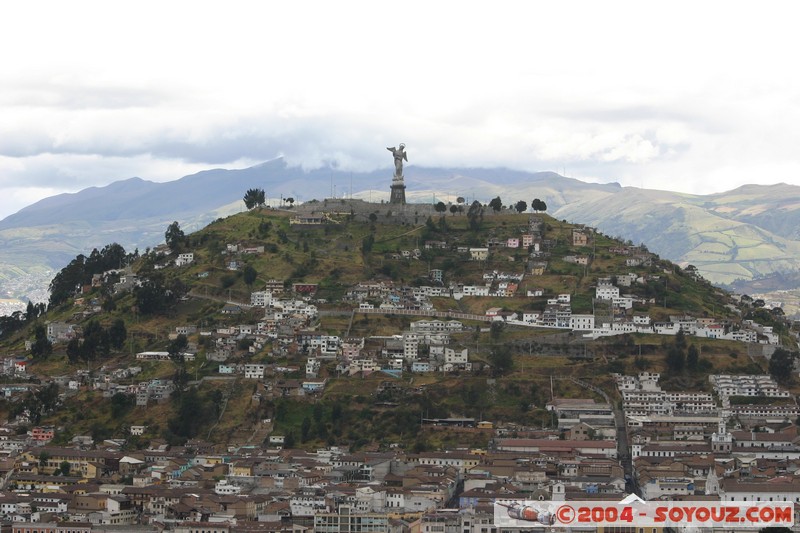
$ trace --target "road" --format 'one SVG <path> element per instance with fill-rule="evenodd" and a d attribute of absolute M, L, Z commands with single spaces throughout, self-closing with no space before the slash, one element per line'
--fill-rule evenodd
<path fill-rule="evenodd" d="M 618 406 L 616 402 L 613 402 L 606 392 L 595 386 L 572 377 L 559 377 L 555 379 L 567 379 L 577 385 L 592 391 L 602 396 L 607 403 L 612 407 L 614 415 L 615 421 L 617 440 L 617 451 L 620 462 L 623 467 L 626 481 L 626 490 L 641 496 L 638 485 L 634 475 L 626 422 L 623 410 Z"/>

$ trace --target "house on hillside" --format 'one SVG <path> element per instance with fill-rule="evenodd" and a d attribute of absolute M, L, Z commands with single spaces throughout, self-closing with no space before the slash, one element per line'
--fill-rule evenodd
<path fill-rule="evenodd" d="M 476 261 L 484 261 L 488 259 L 489 255 L 489 249 L 485 247 L 480 248 L 470 248 L 469 251 L 471 260 Z"/>
<path fill-rule="evenodd" d="M 572 246 L 587 246 L 589 239 L 588 234 L 584 230 L 576 228 L 572 230 Z"/>
<path fill-rule="evenodd" d="M 541 261 L 533 261 L 529 263 L 529 270 L 531 275 L 535 276 L 539 276 L 543 275 L 547 267 L 547 262 Z"/>
<path fill-rule="evenodd" d="M 175 261 L 175 265 L 179 267 L 190 264 L 194 261 L 194 254 L 190 252 L 188 253 L 183 253 L 179 254 Z"/>

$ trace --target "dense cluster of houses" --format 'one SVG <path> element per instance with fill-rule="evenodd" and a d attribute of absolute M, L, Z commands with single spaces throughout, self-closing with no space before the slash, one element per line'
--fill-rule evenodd
<path fill-rule="evenodd" d="M 642 372 L 637 376 L 615 375 L 622 398 L 634 470 L 643 499 L 690 499 L 699 495 L 712 496 L 724 502 L 790 502 L 800 507 L 800 482 L 795 477 L 800 465 L 800 439 L 796 422 L 800 413 L 795 398 L 766 375 L 711 375 L 709 379 L 715 394 L 698 391 L 663 391 L 659 385 L 659 373 Z"/>
<path fill-rule="evenodd" d="M 51 446 L 57 428 L 35 425 L 25 434 L 12 427 L 0 427 L 0 519 L 9 533 L 160 532 L 168 529 L 181 533 L 289 532 L 354 533 L 507 533 L 494 523 L 494 501 L 620 499 L 636 488 L 644 499 L 702 498 L 723 501 L 785 501 L 800 505 L 800 439 L 795 422 L 800 414 L 795 398 L 768 376 L 711 375 L 713 391 L 663 391 L 658 373 L 643 372 L 636 376 L 614 375 L 622 401 L 622 418 L 607 398 L 555 398 L 545 407 L 553 416 L 552 430 L 456 419 L 422 421 L 489 438 L 489 449 L 463 448 L 413 454 L 394 445 L 387 451 L 352 452 L 339 446 L 310 451 L 283 449 L 286 437 L 277 431 L 265 436 L 264 445 L 234 447 L 223 451 L 199 440 L 171 448 L 154 443 L 144 451 L 123 451 L 124 440 L 95 441 L 80 435 L 67 447 Z M 598 280 L 593 298 L 603 313 L 573 314 L 570 294 L 548 294 L 540 287 L 523 288 L 523 281 L 546 273 L 555 243 L 543 237 L 541 218 L 533 216 L 525 230 L 509 238 L 489 238 L 482 247 L 455 247 L 465 260 L 484 261 L 503 251 L 525 250 L 527 263 L 516 272 L 493 270 L 484 272 L 482 282 L 471 284 L 446 279 L 443 270 L 431 269 L 427 286 L 401 286 L 389 281 L 365 281 L 350 287 L 343 299 L 358 313 L 405 311 L 419 313 L 406 330 L 390 335 L 363 337 L 330 334 L 317 329 L 316 284 L 270 280 L 245 303 L 227 303 L 221 313 L 238 316 L 245 308 L 263 311 L 260 320 L 205 329 L 188 323 L 175 328 L 170 337 L 187 336 L 187 346 L 178 354 L 161 351 L 139 351 L 136 361 L 193 360 L 203 342 L 206 359 L 214 363 L 218 379 L 237 377 L 255 381 L 253 399 L 319 395 L 332 375 L 361 376 L 383 372 L 388 390 L 403 372 L 478 372 L 484 366 L 470 357 L 470 348 L 452 341 L 454 335 L 471 330 L 463 320 L 474 320 L 480 327 L 495 322 L 575 331 L 590 339 L 628 333 L 682 334 L 752 343 L 779 344 L 772 329 L 752 322 L 729 323 L 706 317 L 672 316 L 662 323 L 632 309 L 656 303 L 637 295 L 636 286 L 659 281 L 658 274 L 624 273 Z M 141 407 L 167 400 L 175 389 L 173 381 L 157 379 L 136 381 L 142 367 L 132 366 L 53 378 L 66 395 L 88 387 L 108 397 L 126 393 Z M 546 299 L 542 311 L 516 311 L 490 306 L 482 316 L 444 317 L 435 312 L 432 298 L 513 297 L 525 290 L 529 298 Z M 625 256 L 628 268 L 651 264 L 653 256 L 641 247 L 619 246 L 608 251 Z M 51 342 L 66 342 L 81 335 L 78 325 L 50 321 L 46 333 Z M 242 255 L 264 253 L 264 247 L 228 244 L 226 268 L 239 269 Z M 3 358 L 0 373 L 17 378 L 27 376 L 25 359 Z M 129 290 L 142 282 L 130 269 L 115 271 L 115 291 Z M 579 249 L 593 245 L 593 229 L 580 226 L 571 232 L 571 247 Z M 40 385 L 12 383 L 0 389 L 4 396 L 22 395 Z M 269 344 L 272 356 L 294 356 L 295 364 L 265 362 L 257 357 Z M 196 255 L 187 251 L 160 268 L 193 265 Z M 559 259 L 567 264 L 588 265 L 590 254 L 572 253 Z M 396 252 L 394 260 L 420 259 L 421 249 Z M 424 250 L 452 248 L 446 241 L 427 241 Z M 145 426 L 128 427 L 129 435 L 143 435 Z M 626 453 L 632 461 L 632 471 L 626 476 Z M 16 421 L 32 424 L 24 411 Z M 620 441 L 620 433 L 626 434 L 629 448 Z"/>
<path fill-rule="evenodd" d="M 620 286 L 628 287 L 636 283 L 646 283 L 651 277 L 631 273 L 616 277 L 615 284 L 608 278 L 600 278 L 595 291 L 595 301 L 598 305 L 607 304 L 610 311 L 587 314 L 573 313 L 570 293 L 563 293 L 547 298 L 543 311 L 516 311 L 493 307 L 488 308 L 485 314 L 493 320 L 501 320 L 510 324 L 532 327 L 564 329 L 579 332 L 589 339 L 633 333 L 675 335 L 680 331 L 686 335 L 743 342 L 779 345 L 779 339 L 770 326 L 763 326 L 751 320 L 734 323 L 707 317 L 670 316 L 668 321 L 654 322 L 647 313 L 632 312 L 634 305 L 650 305 L 656 302 L 629 294 L 620 294 Z M 449 286 L 408 286 L 398 287 L 390 281 L 360 282 L 345 293 L 344 300 L 358 305 L 357 310 L 363 312 L 375 311 L 390 312 L 399 310 L 412 311 L 435 311 L 430 298 L 451 298 L 457 301 L 466 296 L 479 297 L 510 297 L 518 293 L 523 275 L 494 271 L 484 274 L 485 285 L 453 284 Z M 528 297 L 539 298 L 544 296 L 543 288 L 526 289 Z"/>
<path fill-rule="evenodd" d="M 493 503 L 518 500 L 561 501 L 598 499 L 619 501 L 636 487 L 645 500 L 699 499 L 724 502 L 790 502 L 800 508 L 800 484 L 795 476 L 800 464 L 800 438 L 790 413 L 776 411 L 747 416 L 716 405 L 711 393 L 661 390 L 658 374 L 644 372 L 636 376 L 617 375 L 633 465 L 632 478 L 625 475 L 613 405 L 590 398 L 555 398 L 546 406 L 558 423 L 551 431 L 508 424 L 465 423 L 465 419 L 429 421 L 450 426 L 450 430 L 491 436 L 489 448 L 410 453 L 396 447 L 384 452 L 351 452 L 338 446 L 309 451 L 280 448 L 281 439 L 268 439 L 272 445 L 234 447 L 221 453 L 206 442 L 194 441 L 171 449 L 156 443 L 142 451 L 122 451 L 119 441 L 92 442 L 89 437 L 76 437 L 71 447 L 52 447 L 53 428 L 37 427 L 24 437 L 0 430 L 0 443 L 17 442 L 18 446 L 1 446 L 0 473 L 5 481 L 0 496 L 0 516 L 18 533 L 37 531 L 174 531 L 198 533 L 251 531 L 348 533 L 353 531 L 398 533 L 439 532 L 442 526 L 469 533 L 496 531 Z M 771 398 L 778 402 L 795 401 L 768 376 L 713 375 L 710 379 L 717 396 L 739 406 L 738 398 Z M 130 427 L 132 435 L 144 431 L 144 427 Z"/>

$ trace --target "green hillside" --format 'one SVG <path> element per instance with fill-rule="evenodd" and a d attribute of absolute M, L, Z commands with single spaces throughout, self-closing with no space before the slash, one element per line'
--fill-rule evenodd
<path fill-rule="evenodd" d="M 661 191 L 626 188 L 615 194 L 598 194 L 560 207 L 558 214 L 602 228 L 613 228 L 615 232 L 649 244 L 663 256 L 679 260 L 682 265 L 691 264 L 697 267 L 707 279 L 717 284 L 730 285 L 739 280 L 759 279 L 797 270 L 800 247 L 796 239 L 794 214 L 798 204 L 792 188 L 787 186 L 758 187 L 753 185 L 718 195 L 698 196 Z"/>
<path fill-rule="evenodd" d="M 626 244 L 596 233 L 587 246 L 572 246 L 573 225 L 539 214 L 543 255 L 547 265 L 542 275 L 531 274 L 529 250 L 497 247 L 486 261 L 471 261 L 459 247 L 480 247 L 490 240 L 503 241 L 530 232 L 531 215 L 487 209 L 472 218 L 464 212 L 438 214 L 429 205 L 392 212 L 387 204 L 367 204 L 367 209 L 313 205 L 293 210 L 257 209 L 217 220 L 203 229 L 177 240 L 167 257 L 148 250 L 137 257 L 127 254 L 131 271 L 147 282 L 142 288 L 114 293 L 113 286 L 124 273 L 111 275 L 105 284 L 92 287 L 86 264 L 67 267 L 55 281 L 79 281 L 85 292 L 67 297 L 43 316 L 29 320 L 14 332 L 3 323 L 2 354 L 27 358 L 30 373 L 41 383 L 88 369 L 88 376 L 79 390 L 66 390 L 58 402 L 45 394 L 47 386 L 14 400 L 2 400 L 2 411 L 11 418 L 26 411 L 34 414 L 28 424 L 52 424 L 58 428 L 58 442 L 67 442 L 75 435 L 124 438 L 130 425 L 147 425 L 147 434 L 127 440 L 132 448 L 156 438 L 179 444 L 193 437 L 220 444 L 261 444 L 269 433 L 285 435 L 298 446 L 343 442 L 355 447 L 386 446 L 394 442 L 422 450 L 458 440 L 462 445 L 485 446 L 487 434 L 421 430 L 421 418 L 464 417 L 541 427 L 554 424 L 544 406 L 551 397 L 595 395 L 568 377 L 614 392 L 608 372 L 665 371 L 666 383 L 706 388 L 708 371 L 766 372 L 766 359 L 750 357 L 743 343 L 688 338 L 700 351 L 700 363 L 679 370 L 667 368 L 664 357 L 674 340 L 656 335 L 622 335 L 589 341 L 573 333 L 465 319 L 466 331 L 454 334 L 450 346 L 469 349 L 473 372 L 389 375 L 381 372 L 349 376 L 337 369 L 337 361 L 323 361 L 319 377 L 328 380 L 323 393 L 299 397 L 275 394 L 281 383 L 305 379 L 306 354 L 301 345 L 272 338 L 254 349 L 252 339 L 237 339 L 231 345 L 233 363 L 268 363 L 272 373 L 263 381 L 221 375 L 210 357 L 219 344 L 204 332 L 263 321 L 264 309 L 249 308 L 250 294 L 276 279 L 289 291 L 293 283 L 318 284 L 313 300 L 320 317 L 303 327 L 331 335 L 367 338 L 365 349 L 380 351 L 381 345 L 371 337 L 397 335 L 417 318 L 391 313 L 353 313 L 358 304 L 341 300 L 350 288 L 362 281 L 391 282 L 398 287 L 431 285 L 430 270 L 443 270 L 445 284 L 483 285 L 485 272 L 526 273 L 512 297 L 432 298 L 434 309 L 444 314 L 469 313 L 482 316 L 490 306 L 517 313 L 543 311 L 548 298 L 569 293 L 574 313 L 604 313 L 593 297 L 598 279 L 633 273 L 648 280 L 628 290 L 652 304 L 636 304 L 630 312 L 648 313 L 654 321 L 667 321 L 670 315 L 713 317 L 735 323 L 741 319 L 730 296 L 698 277 L 654 256 L 648 265 L 631 267 L 617 250 Z M 142 367 L 140 374 L 113 379 L 120 387 L 158 378 L 177 386 L 170 400 L 137 407 L 128 392 L 106 393 L 91 382 L 95 377 L 132 366 Z M 80 325 L 84 343 L 55 343 L 50 354 L 37 343 L 28 351 L 24 342 L 36 340 L 47 321 Z M 184 339 L 197 350 L 195 360 L 182 360 L 175 327 L 196 326 Z M 169 361 L 139 361 L 133 357 L 143 351 L 171 352 Z M 762 309 L 754 317 L 785 332 L 783 324 Z M 193 263 L 179 268 L 170 264 L 182 252 L 194 253 Z M 292 224 L 293 216 L 321 217 L 322 224 Z M 115 344 L 112 329 L 124 323 L 125 337 Z M 566 262 L 568 256 L 587 256 L 587 266 Z M 230 302 L 242 304 L 239 314 L 222 313 Z M 88 255 L 87 264 L 103 265 L 100 253 Z M 255 253 L 229 252 L 229 245 L 255 249 Z M 428 241 L 447 242 L 446 248 L 425 248 Z M 528 289 L 544 289 L 542 297 L 527 297 Z M 87 337 L 97 344 L 87 353 Z"/>

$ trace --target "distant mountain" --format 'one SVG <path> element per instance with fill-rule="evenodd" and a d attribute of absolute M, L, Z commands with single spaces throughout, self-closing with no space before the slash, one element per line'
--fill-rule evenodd
<path fill-rule="evenodd" d="M 732 285 L 739 280 L 749 280 L 766 277 L 785 278 L 786 273 L 800 270 L 800 187 L 780 184 L 769 186 L 748 185 L 729 192 L 704 196 L 625 188 L 612 195 L 599 195 L 592 200 L 573 202 L 557 209 L 556 216 L 583 222 L 597 227 L 606 232 L 646 244 L 652 250 L 673 261 L 695 265 L 706 278 L 718 284 Z"/>
<path fill-rule="evenodd" d="M 800 270 L 800 187 L 782 184 L 771 186 L 746 186 L 725 193 L 703 196 L 582 182 L 550 172 L 531 173 L 500 168 L 428 168 L 412 166 L 406 168 L 407 201 L 416 203 L 455 202 L 458 197 L 485 202 L 498 195 L 507 204 L 539 198 L 547 203 L 549 213 L 558 218 L 598 227 L 602 232 L 646 245 L 653 251 L 673 261 L 693 264 L 709 279 L 721 285 Z M 46 283 L 50 276 L 77 255 L 116 241 L 130 251 L 162 243 L 167 225 L 176 220 L 186 232 L 201 228 L 213 220 L 243 210 L 242 194 L 251 187 L 264 188 L 272 205 L 289 196 L 299 201 L 349 196 L 377 202 L 388 201 L 391 169 L 357 173 L 330 168 L 309 170 L 289 166 L 281 159 L 240 170 L 212 169 L 162 184 L 135 178 L 44 199 L 0 221 L 0 296 L 22 297 Z"/>

